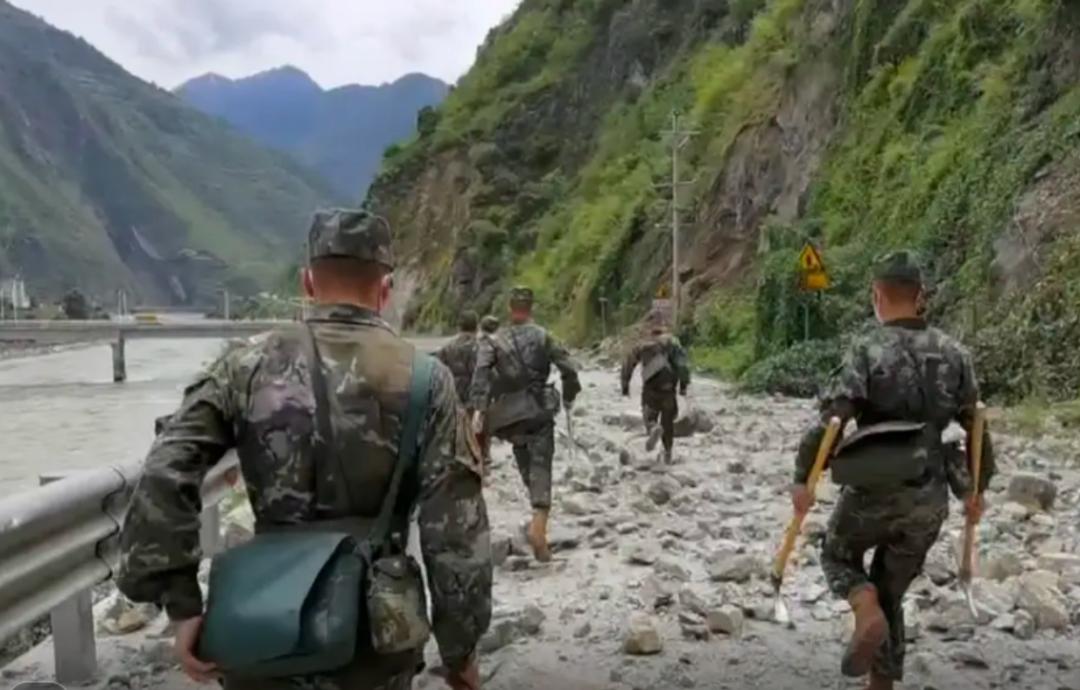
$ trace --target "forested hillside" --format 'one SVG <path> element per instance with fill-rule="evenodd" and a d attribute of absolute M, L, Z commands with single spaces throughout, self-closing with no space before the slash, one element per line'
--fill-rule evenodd
<path fill-rule="evenodd" d="M 337 196 L 327 184 L 281 155 L 264 149 L 211 118 L 193 110 L 172 95 L 135 78 L 86 43 L 0 0 L 0 277 L 21 273 L 32 295 L 47 301 L 74 287 L 112 305 L 116 289 L 128 290 L 132 302 L 206 304 L 216 300 L 215 291 L 227 286 L 235 293 L 251 293 L 274 283 L 300 251 L 311 210 Z"/>
<path fill-rule="evenodd" d="M 409 261 L 410 319 L 419 324 L 447 324 L 462 305 L 490 308 L 512 282 L 524 281 L 539 291 L 545 318 L 578 343 L 599 337 L 602 296 L 620 325 L 635 323 L 670 276 L 669 122 L 674 109 L 698 132 L 683 151 L 686 186 L 680 270 L 684 287 L 680 329 L 700 362 L 757 388 L 812 392 L 816 373 L 835 363 L 844 337 L 870 317 L 867 281 L 871 259 L 892 247 L 920 249 L 932 276 L 931 317 L 974 345 L 989 393 L 1003 398 L 1080 396 L 1080 102 L 1080 7 L 1061 0 L 526 0 L 518 12 L 490 36 L 475 66 L 412 142 L 389 157 L 368 201 L 394 221 Z M 797 291 L 797 252 L 808 239 L 821 247 L 834 284 L 819 300 Z M 803 308 L 810 309 L 811 342 L 803 344 Z"/>

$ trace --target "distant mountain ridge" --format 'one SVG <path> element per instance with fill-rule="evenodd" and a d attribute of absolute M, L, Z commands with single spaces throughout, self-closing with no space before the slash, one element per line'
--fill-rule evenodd
<path fill-rule="evenodd" d="M 340 197 L 323 179 L 284 155 L 262 147 L 164 91 L 129 74 L 88 43 L 0 0 L 0 278 L 21 274 L 32 296 L 51 300 L 73 287 L 111 303 L 117 289 L 127 290 L 133 302 L 210 304 L 222 288 L 247 295 L 274 285 L 299 253 L 308 220 L 314 208 L 338 201 Z"/>
<path fill-rule="evenodd" d="M 293 66 L 284 66 L 241 79 L 231 79 L 212 73 L 190 80 L 176 89 L 177 95 L 203 112 L 218 117 L 260 142 L 291 154 L 295 159 L 319 173 L 341 193 L 356 199 L 362 198 L 379 169 L 384 151 L 387 147 L 412 135 L 416 130 L 417 114 L 422 108 L 440 104 L 450 89 L 446 83 L 423 74 L 408 74 L 391 83 L 375 86 L 350 85 L 325 90 L 303 71 Z"/>

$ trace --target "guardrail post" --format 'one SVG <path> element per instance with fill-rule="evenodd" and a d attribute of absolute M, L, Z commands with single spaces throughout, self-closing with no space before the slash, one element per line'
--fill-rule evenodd
<path fill-rule="evenodd" d="M 219 506 L 215 504 L 204 509 L 201 516 L 200 535 L 200 547 L 204 558 L 211 558 L 221 550 L 221 518 Z"/>
<path fill-rule="evenodd" d="M 54 650 L 54 661 L 56 682 L 63 684 L 84 684 L 90 682 L 98 674 L 93 604 L 90 590 L 83 590 L 74 594 L 50 611 L 50 619 Z M 38 481 L 44 485 L 63 478 L 62 474 L 42 475 Z"/>
<path fill-rule="evenodd" d="M 84 589 L 50 611 L 54 650 L 55 675 L 57 683 L 74 685 L 87 683 L 97 675 L 98 669 L 91 592 Z"/>
<path fill-rule="evenodd" d="M 112 343 L 113 379 L 115 383 L 121 383 L 126 381 L 125 339 L 122 333 L 118 334 L 116 342 Z"/>

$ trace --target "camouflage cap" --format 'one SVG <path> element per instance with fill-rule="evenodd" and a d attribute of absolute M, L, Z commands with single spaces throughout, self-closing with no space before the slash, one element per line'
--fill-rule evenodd
<path fill-rule="evenodd" d="M 515 286 L 510 291 L 510 303 L 531 306 L 534 302 L 534 293 L 532 289 L 524 286 Z"/>
<path fill-rule="evenodd" d="M 391 231 L 389 224 L 385 219 L 362 210 L 344 209 L 332 209 L 316 211 L 309 233 L 308 248 L 309 260 L 334 257 L 351 258 L 378 263 L 390 268 L 394 266 Z"/>
<path fill-rule="evenodd" d="M 500 322 L 498 318 L 492 315 L 485 315 L 480 322 L 480 326 L 483 331 L 487 333 L 493 333 L 497 331 L 500 325 Z"/>
<path fill-rule="evenodd" d="M 879 258 L 874 265 L 874 280 L 911 283 L 919 285 L 923 285 L 923 273 L 917 256 L 912 251 L 902 250 L 887 254 Z"/>

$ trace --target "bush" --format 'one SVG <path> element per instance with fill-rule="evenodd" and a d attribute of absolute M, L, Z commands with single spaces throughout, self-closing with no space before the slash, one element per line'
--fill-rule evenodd
<path fill-rule="evenodd" d="M 432 135 L 436 130 L 441 119 L 441 112 L 435 108 L 430 106 L 426 106 L 419 111 L 417 118 L 417 129 L 420 137 L 426 137 Z"/>
<path fill-rule="evenodd" d="M 836 338 L 828 340 L 807 341 L 794 346 L 779 354 L 767 358 L 751 366 L 740 379 L 740 387 L 747 392 L 763 394 L 779 394 L 797 397 L 814 397 L 820 394 L 835 369 L 840 365 L 847 344 L 843 339 Z"/>

